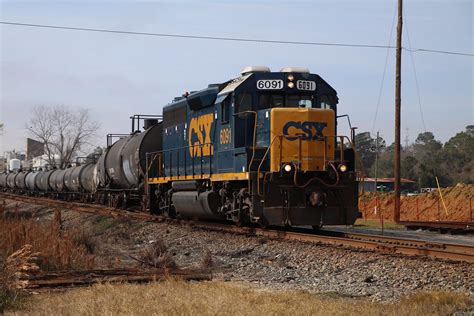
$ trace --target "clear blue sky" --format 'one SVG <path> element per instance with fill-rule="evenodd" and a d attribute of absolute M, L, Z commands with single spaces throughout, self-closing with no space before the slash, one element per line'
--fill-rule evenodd
<path fill-rule="evenodd" d="M 39 104 L 89 108 L 95 118 L 102 123 L 101 135 L 129 131 L 129 115 L 136 113 L 161 113 L 162 107 L 178 94 L 205 87 L 208 83 L 221 82 L 237 76 L 241 68 L 247 65 L 268 65 L 273 71 L 285 66 L 304 66 L 326 79 L 339 93 L 339 114 L 347 113 L 360 131 L 371 131 L 386 55 L 386 49 L 344 48 L 229 42 L 136 36 L 29 28 L 0 25 L 1 46 L 0 65 L 0 119 L 6 126 L 0 151 L 15 148 L 24 150 L 26 133 L 25 125 L 32 107 Z M 28 23 L 48 24 L 148 32 L 273 39 L 279 40 L 375 44 L 387 46 L 396 7 L 396 0 L 337 1 L 271 1 L 267 0 L 243 1 L 40 1 L 2 0 L 0 20 Z M 445 141 L 469 124 L 474 124 L 473 57 L 415 53 L 414 58 L 417 73 L 426 128 Z M 413 47 L 473 53 L 473 0 L 405 1 L 406 22 Z M 402 87 L 402 126 L 404 139 L 406 127 L 411 141 L 423 130 L 410 55 L 404 51 Z M 391 51 L 375 130 L 379 130 L 389 143 L 393 140 L 394 75 L 395 51 Z M 409 45 L 404 32 L 404 47 Z M 96 141 L 103 143 L 106 137 L 101 137 Z M 391 44 L 395 44 L 395 30 Z"/>

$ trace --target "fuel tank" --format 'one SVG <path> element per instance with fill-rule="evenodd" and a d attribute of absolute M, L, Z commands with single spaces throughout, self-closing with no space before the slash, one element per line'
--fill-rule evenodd
<path fill-rule="evenodd" d="M 214 219 L 218 219 L 222 218 L 217 213 L 221 201 L 219 196 L 216 192 L 210 191 L 203 192 L 199 194 L 197 191 L 180 191 L 178 192 L 174 192 L 172 196 L 172 201 L 176 211 L 182 218 Z"/>

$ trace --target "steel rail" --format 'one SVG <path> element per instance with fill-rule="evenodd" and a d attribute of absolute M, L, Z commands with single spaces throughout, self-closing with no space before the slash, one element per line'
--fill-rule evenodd
<path fill-rule="evenodd" d="M 436 259 L 470 262 L 474 262 L 474 245 L 436 242 L 405 238 L 365 234 L 324 231 L 308 233 L 303 230 L 297 231 L 293 230 L 265 229 L 253 227 L 241 227 L 220 223 L 209 222 L 187 221 L 193 228 L 230 233 L 265 237 L 278 240 L 289 240 L 356 248 L 395 254 L 414 256 L 424 256 Z M 153 215 L 141 212 L 133 212 L 129 210 L 120 210 L 100 205 L 61 201 L 42 197 L 32 197 L 0 192 L 0 197 L 23 202 L 74 210 L 87 213 L 106 214 L 116 217 L 125 217 L 145 221 L 159 222 L 163 221 L 176 222 L 165 217 Z"/>
<path fill-rule="evenodd" d="M 422 247 L 435 250 L 444 250 L 449 252 L 474 255 L 474 245 L 460 244 L 444 242 L 436 242 L 417 239 L 413 239 L 404 237 L 393 237 L 376 235 L 356 233 L 344 233 L 345 237 L 358 240 L 363 240 L 377 242 L 381 242 L 389 244 L 398 245 L 408 246 L 421 248 Z"/>
<path fill-rule="evenodd" d="M 379 251 L 387 253 L 415 256 L 424 256 L 436 259 L 450 260 L 457 261 L 474 262 L 474 245 L 472 246 L 463 244 L 443 243 L 429 241 L 415 240 L 404 238 L 371 235 L 359 234 L 348 234 L 341 236 L 331 236 L 314 233 L 307 233 L 284 230 L 270 229 L 265 229 L 250 227 L 240 227 L 214 223 L 194 223 L 194 227 L 203 229 L 220 231 L 237 234 L 245 234 L 283 240 L 291 240 L 314 243 L 333 245 Z"/>

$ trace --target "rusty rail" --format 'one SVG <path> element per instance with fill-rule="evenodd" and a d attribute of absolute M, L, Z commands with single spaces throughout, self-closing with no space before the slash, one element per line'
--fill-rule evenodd
<path fill-rule="evenodd" d="M 194 270 L 181 270 L 177 269 L 171 270 L 162 269 L 150 270 L 126 269 L 94 269 L 96 270 L 63 271 L 43 273 L 36 275 L 29 276 L 21 280 L 26 283 L 25 290 L 32 290 L 52 288 L 65 288 L 87 286 L 98 283 L 118 283 L 129 282 L 138 283 L 160 281 L 165 279 L 170 276 L 185 280 L 192 280 L 196 281 L 211 280 L 212 276 L 209 272 Z"/>

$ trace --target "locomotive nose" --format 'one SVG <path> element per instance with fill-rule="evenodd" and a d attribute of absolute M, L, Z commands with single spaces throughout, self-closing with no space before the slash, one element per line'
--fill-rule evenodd
<path fill-rule="evenodd" d="M 270 140 L 271 144 L 270 153 L 270 167 L 272 172 L 279 172 L 284 163 L 293 162 L 297 165 L 300 171 L 324 171 L 326 167 L 326 161 L 334 159 L 335 130 L 334 117 L 334 111 L 327 109 L 299 108 L 274 108 L 271 110 L 270 135 Z"/>

